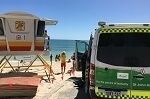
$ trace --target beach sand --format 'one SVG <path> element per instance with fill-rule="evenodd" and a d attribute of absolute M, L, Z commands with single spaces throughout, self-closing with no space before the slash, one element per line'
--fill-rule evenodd
<path fill-rule="evenodd" d="M 59 90 L 65 81 L 66 80 L 70 78 L 70 77 L 74 77 L 71 73 L 70 75 L 72 65 L 72 61 L 68 63 L 66 63 L 66 72 L 64 73 L 63 80 L 62 78 L 60 61 L 55 62 L 54 60 L 52 63 L 52 70 L 54 71 L 54 75 L 56 79 L 52 81 L 53 80 L 51 79 L 51 81 L 47 83 L 48 79 L 46 75 L 44 66 L 39 66 L 42 65 L 42 62 L 38 61 L 35 61 L 33 65 L 35 66 L 31 66 L 27 72 L 39 73 L 38 74 L 38 75 L 42 75 L 44 79 L 45 80 L 42 80 L 40 84 L 38 86 L 36 95 L 33 97 L 32 98 L 33 99 L 49 99 L 49 98 L 51 95 Z M 18 67 L 16 66 L 20 66 L 20 71 L 25 71 L 27 67 L 21 67 L 23 65 L 16 61 L 10 61 L 11 64 L 16 67 L 16 68 L 13 69 L 15 69 Z M 4 67 L 8 67 L 3 69 L 3 73 L 7 73 L 8 71 L 12 70 L 8 64 Z M 77 77 L 81 77 L 81 72 L 75 72 L 75 76 Z M 47 61 L 48 64 L 51 64 L 50 61 Z M 26 63 L 27 66 L 30 63 Z M 51 75 L 50 78 L 54 78 Z M 16 97 L 17 98 L 12 98 L 15 99 L 20 99 Z M 28 99 L 28 98 L 21 98 L 24 99 Z M 32 99 L 30 98 L 29 99 Z"/>
<path fill-rule="evenodd" d="M 69 79 L 71 77 L 75 77 L 71 74 L 70 76 L 70 72 L 72 65 L 72 60 L 71 62 L 66 64 L 66 74 L 65 72 L 64 76 L 62 80 L 61 68 L 59 60 L 58 62 L 54 62 L 54 60 L 52 64 L 52 68 L 53 70 L 55 75 L 54 75 L 56 79 L 57 80 L 53 80 L 55 81 L 49 83 L 44 81 L 43 79 L 38 87 L 36 95 L 33 99 L 50 99 L 48 98 L 52 96 L 51 95 L 59 90 L 59 88 L 61 88 L 63 82 L 64 84 L 65 80 Z M 81 73 L 79 72 L 75 72 L 75 76 L 77 77 L 81 76 Z"/>
<path fill-rule="evenodd" d="M 40 84 L 38 86 L 36 95 L 32 98 L 35 99 L 49 99 L 49 97 L 51 97 L 53 93 L 57 92 L 61 87 L 65 81 L 66 80 L 70 78 L 70 77 L 74 77 L 71 73 L 70 75 L 72 65 L 72 61 L 68 63 L 66 63 L 66 72 L 65 72 L 62 80 L 61 68 L 61 64 L 60 61 L 55 62 L 55 61 L 52 62 L 52 68 L 54 72 L 54 77 L 55 75 L 56 80 L 49 79 L 52 81 L 49 82 L 48 83 L 48 79 L 45 72 L 46 68 L 45 70 L 44 66 L 39 66 L 42 65 L 42 62 L 38 61 L 35 61 L 33 65 L 35 66 L 30 67 L 28 71 L 26 72 L 30 72 L 39 73 L 37 74 L 43 76 L 44 80 L 42 80 Z M 16 66 L 15 70 L 17 67 L 19 63 L 20 66 L 23 64 L 21 64 L 16 61 L 17 62 L 14 61 L 10 62 L 13 66 Z M 8 65 L 4 66 L 7 67 L 8 67 L 10 68 L 4 68 L 3 71 L 4 73 L 9 71 L 11 70 L 10 66 Z M 81 72 L 75 72 L 75 76 L 77 77 L 81 77 Z M 27 67 L 20 67 L 20 72 L 21 71 L 25 71 Z M 47 62 L 49 64 L 51 64 L 48 60 Z M 26 63 L 27 66 L 30 63 Z M 50 78 L 53 78 L 51 75 Z M 18 99 L 20 98 L 15 98 Z"/>

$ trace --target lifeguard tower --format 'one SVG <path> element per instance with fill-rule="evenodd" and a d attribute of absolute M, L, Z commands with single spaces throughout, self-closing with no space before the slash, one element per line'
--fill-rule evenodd
<path fill-rule="evenodd" d="M 0 56 L 2 56 L 1 60 L 0 61 L 0 71 L 2 72 L 4 67 L 7 65 L 8 65 L 11 67 L 12 71 L 16 72 L 16 70 L 17 66 L 13 66 L 10 61 L 12 57 L 12 56 L 19 55 L 36 55 L 36 56 L 26 67 L 25 72 L 29 71 L 28 70 L 38 58 L 42 62 L 44 67 L 47 69 L 48 73 L 48 75 L 52 72 L 51 67 L 44 59 L 41 55 L 43 53 L 49 51 L 49 37 L 46 33 L 45 26 L 48 25 L 56 25 L 57 23 L 57 21 L 56 20 L 48 19 L 41 19 L 38 17 L 34 15 L 28 13 L 20 12 L 11 12 L 7 13 L 0 15 Z"/>

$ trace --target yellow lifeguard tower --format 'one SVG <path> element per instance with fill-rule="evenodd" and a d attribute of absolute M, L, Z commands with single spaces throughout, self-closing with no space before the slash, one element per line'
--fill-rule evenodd
<path fill-rule="evenodd" d="M 2 70 L 5 66 L 8 63 L 11 67 L 13 71 L 15 71 L 9 61 L 9 60 L 12 56 L 19 55 L 36 55 L 35 59 L 29 64 L 27 70 L 31 65 L 32 67 L 33 62 L 38 58 L 40 59 L 46 68 L 48 68 L 49 73 L 50 72 L 49 68 L 49 64 L 42 58 L 41 54 L 45 52 L 45 51 L 49 51 L 49 36 L 44 32 L 46 32 L 45 27 L 47 25 L 56 25 L 57 23 L 57 21 L 56 20 L 48 19 L 41 19 L 38 17 L 34 15 L 28 13 L 22 12 L 11 12 L 7 13 L 0 15 L 0 55 L 4 57 L 0 59 L 0 70 Z M 27 71 L 26 69 L 25 73 Z"/>

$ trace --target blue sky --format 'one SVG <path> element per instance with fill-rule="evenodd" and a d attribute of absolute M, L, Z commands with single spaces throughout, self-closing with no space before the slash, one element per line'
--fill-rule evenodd
<path fill-rule="evenodd" d="M 112 23 L 132 22 L 150 22 L 150 0 L 1 0 L 0 13 L 3 13 L 11 11 L 23 11 L 31 13 L 40 17 L 43 17 L 50 18 L 58 20 L 58 24 L 55 26 L 47 27 L 49 34 L 51 37 L 51 39 L 75 39 L 88 40 L 91 33 L 94 33 L 94 29 L 98 27 L 97 23 L 99 22 L 97 21 L 105 21 L 109 23 L 114 22 Z"/>

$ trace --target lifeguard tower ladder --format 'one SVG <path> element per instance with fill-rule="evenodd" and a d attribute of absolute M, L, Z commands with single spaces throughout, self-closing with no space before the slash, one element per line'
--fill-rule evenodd
<path fill-rule="evenodd" d="M 47 31 L 45 30 L 45 26 L 48 25 L 56 25 L 57 23 L 57 21 L 56 20 L 46 19 L 41 19 L 38 17 L 28 13 L 20 12 L 9 12 L 11 13 L 7 13 L 0 15 L 0 55 L 2 56 L 0 62 L 0 71 L 2 72 L 4 68 L 8 65 L 10 66 L 13 72 L 17 72 L 18 68 L 22 67 L 20 66 L 16 68 L 10 61 L 12 58 L 12 56 L 21 55 L 21 56 L 26 55 L 36 55 L 36 57 L 26 66 L 23 67 L 27 67 L 24 72 L 27 72 L 30 67 L 34 65 L 32 64 L 38 59 L 42 62 L 45 69 L 46 74 L 49 80 L 50 78 L 50 76 L 53 72 L 51 66 L 42 56 L 43 53 L 48 52 L 49 52 L 49 41 L 50 39 L 48 35 L 47 36 Z M 24 61 L 22 60 L 21 60 L 20 63 Z"/>

